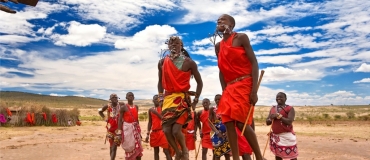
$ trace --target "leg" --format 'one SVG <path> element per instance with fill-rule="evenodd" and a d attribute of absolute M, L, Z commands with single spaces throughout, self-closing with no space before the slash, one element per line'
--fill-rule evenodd
<path fill-rule="evenodd" d="M 181 156 L 181 153 L 178 147 L 177 146 L 175 139 L 175 138 L 172 133 L 172 130 L 173 126 L 162 126 L 164 132 L 168 142 L 171 147 L 175 150 L 176 156 L 177 158 L 180 154 Z"/>
<path fill-rule="evenodd" d="M 229 154 L 225 154 L 225 156 L 224 154 L 225 160 L 230 160 L 230 155 Z"/>
<path fill-rule="evenodd" d="M 182 155 L 183 159 L 181 160 L 187 160 L 189 159 L 189 155 L 188 150 L 186 146 L 185 137 L 183 133 L 182 132 L 182 125 L 177 123 L 176 122 L 173 126 L 172 131 L 173 136 L 175 137 L 177 141 L 180 145 L 182 149 L 183 157 Z M 178 153 L 177 151 L 176 154 Z"/>
<path fill-rule="evenodd" d="M 136 160 L 141 160 L 141 157 L 136 157 Z"/>
<path fill-rule="evenodd" d="M 114 143 L 111 148 L 111 160 L 115 160 L 116 155 L 117 147 Z"/>
<path fill-rule="evenodd" d="M 248 142 L 256 156 L 256 159 L 259 160 L 263 160 L 263 159 L 258 143 L 257 138 L 254 131 L 250 125 L 246 125 L 246 126 L 245 130 L 244 135 L 246 138 Z M 237 122 L 237 126 L 239 130 L 242 130 L 244 125 L 243 123 L 239 122 Z"/>
<path fill-rule="evenodd" d="M 242 157 L 243 160 L 252 160 L 250 155 L 248 154 L 243 154 Z"/>
<path fill-rule="evenodd" d="M 154 147 L 154 158 L 155 160 L 159 160 L 159 147 Z"/>
<path fill-rule="evenodd" d="M 165 152 L 166 160 L 172 160 L 172 157 L 171 157 L 169 149 L 163 149 L 164 154 Z"/>
<path fill-rule="evenodd" d="M 230 143 L 230 146 L 232 154 L 233 160 L 240 160 L 239 157 L 239 151 L 237 138 L 237 134 L 235 128 L 235 123 L 233 122 L 227 122 L 225 123 L 226 129 L 228 131 L 226 131 L 229 143 Z"/>
<path fill-rule="evenodd" d="M 207 160 L 207 154 L 208 148 L 202 148 L 202 160 Z"/>
<path fill-rule="evenodd" d="M 283 160 L 281 157 L 275 156 L 275 160 Z"/>

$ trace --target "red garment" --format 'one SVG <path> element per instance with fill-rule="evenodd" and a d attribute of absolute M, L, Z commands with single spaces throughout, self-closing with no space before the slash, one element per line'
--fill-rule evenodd
<path fill-rule="evenodd" d="M 158 147 L 165 148 L 165 149 L 169 148 L 169 145 L 166 138 L 164 133 L 162 129 L 161 120 L 157 115 L 152 112 L 150 112 L 151 120 L 152 124 L 152 131 L 150 134 L 150 146 L 153 147 Z M 158 114 L 161 114 L 161 109 L 160 107 L 159 107 L 152 108 L 158 112 Z"/>
<path fill-rule="evenodd" d="M 168 56 L 164 58 L 164 60 L 162 68 L 162 85 L 165 90 L 169 92 L 184 92 L 189 90 L 190 88 L 190 83 L 191 71 L 184 72 L 184 71 L 178 69 L 171 60 Z"/>
<path fill-rule="evenodd" d="M 253 83 L 252 81 L 252 77 L 247 77 L 241 80 L 227 85 L 225 89 L 222 94 L 217 112 L 217 114 L 221 114 L 223 123 L 229 122 L 235 120 L 244 123 L 247 117 L 249 110 L 251 106 L 249 96 L 250 95 Z M 225 83 L 228 83 L 236 79 L 247 75 L 251 76 L 252 70 L 252 66 L 249 60 L 243 47 L 232 47 L 232 44 L 234 37 L 237 33 L 233 33 L 226 41 L 221 40 L 220 45 L 220 51 L 218 55 L 218 66 L 224 77 Z M 254 108 L 253 108 L 251 113 L 247 125 L 252 123 Z"/>
<path fill-rule="evenodd" d="M 6 110 L 8 116 L 12 116 L 12 113 L 11 112 L 7 107 Z"/>
<path fill-rule="evenodd" d="M 113 114 L 110 114 L 114 111 L 112 107 L 114 107 L 110 104 L 108 104 L 108 113 L 107 118 L 108 116 L 108 122 L 107 122 L 109 126 L 107 126 L 108 131 L 114 134 L 115 136 L 115 132 L 118 127 L 118 121 L 119 115 L 120 105 L 118 104 L 115 109 L 116 115 Z M 113 117 L 111 116 L 113 115 Z"/>
<path fill-rule="evenodd" d="M 56 118 L 56 114 L 52 114 L 52 121 L 53 123 L 57 123 L 58 121 L 57 116 Z"/>
<path fill-rule="evenodd" d="M 32 124 L 32 120 L 31 115 L 32 114 L 28 113 L 27 112 L 25 121 L 31 124 Z"/>
<path fill-rule="evenodd" d="M 43 111 L 42 115 L 44 120 L 47 120 L 46 112 L 45 114 Z"/>
<path fill-rule="evenodd" d="M 138 112 L 135 105 L 131 106 L 128 104 L 126 104 L 126 106 L 128 110 L 125 112 L 124 113 L 123 117 L 123 121 L 129 123 L 138 122 Z"/>
<path fill-rule="evenodd" d="M 286 132 L 290 132 L 294 133 L 293 129 L 293 125 L 285 125 L 282 121 L 281 119 L 275 119 L 273 124 L 272 126 L 272 130 L 274 134 L 278 134 Z M 281 112 L 279 112 L 283 117 L 288 118 L 288 115 L 290 111 L 293 107 L 286 105 L 287 106 L 279 111 Z M 277 107 L 275 106 L 273 106 L 270 111 L 270 113 L 274 114 L 277 113 Z"/>
<path fill-rule="evenodd" d="M 194 112 L 192 112 L 191 117 L 192 115 L 192 120 L 188 122 L 187 128 L 182 130 L 184 131 L 183 132 L 185 136 L 186 140 L 186 145 L 189 151 L 190 150 L 195 150 L 195 141 L 194 137 L 195 127 L 196 127 L 194 121 Z"/>
<path fill-rule="evenodd" d="M 243 154 L 247 154 L 251 155 L 253 151 L 248 142 L 244 136 L 241 136 L 241 131 L 236 127 L 235 127 L 238 138 L 238 139 L 239 155 L 242 156 Z"/>
<path fill-rule="evenodd" d="M 82 124 L 80 123 L 82 122 L 78 121 L 77 120 L 76 125 L 80 126 Z"/>
<path fill-rule="evenodd" d="M 200 121 L 202 124 L 202 132 L 203 136 L 202 141 L 202 147 L 204 148 L 213 149 L 213 147 L 212 142 L 210 137 L 211 127 L 210 129 L 208 118 L 209 120 L 209 110 L 203 110 L 200 116 Z"/>

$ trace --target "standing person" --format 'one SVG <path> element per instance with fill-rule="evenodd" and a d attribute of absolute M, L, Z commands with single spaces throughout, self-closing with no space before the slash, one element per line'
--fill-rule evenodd
<path fill-rule="evenodd" d="M 225 160 L 230 160 L 230 154 L 229 154 L 231 150 L 230 145 L 227 139 L 226 132 L 226 128 L 224 124 L 222 122 L 221 115 L 217 114 L 217 110 L 221 96 L 220 94 L 217 94 L 214 99 L 214 100 L 216 104 L 215 106 L 210 108 L 209 115 L 210 122 L 212 122 L 214 127 L 212 127 L 212 124 L 210 125 L 212 130 L 214 133 L 212 137 L 211 137 L 213 148 L 214 146 L 214 159 L 216 160 L 220 160 L 221 156 L 225 156 Z"/>
<path fill-rule="evenodd" d="M 213 149 L 213 147 L 212 142 L 210 136 L 211 128 L 209 122 L 209 110 L 210 100 L 206 98 L 204 99 L 203 100 L 202 104 L 204 108 L 204 109 L 198 112 L 196 117 L 197 121 L 197 124 L 200 131 L 200 134 L 202 146 L 202 160 L 207 160 L 207 155 L 208 149 L 214 150 Z"/>
<path fill-rule="evenodd" d="M 190 99 L 189 97 L 190 81 L 191 76 L 193 75 L 197 83 L 195 97 L 191 106 L 194 110 L 202 90 L 203 84 L 197 65 L 190 57 L 187 51 L 184 49 L 183 44 L 180 38 L 176 36 L 171 36 L 167 44 L 171 53 L 159 61 L 158 66 L 158 73 L 159 77 L 158 84 L 158 90 L 160 99 L 163 100 L 162 115 L 162 127 L 168 141 L 172 148 L 174 148 L 176 155 L 175 160 L 189 160 L 189 153 L 186 146 L 184 134 L 182 132 L 182 126 L 191 120 L 190 113 Z M 178 143 L 181 147 L 181 152 L 177 145 Z M 163 93 L 164 89 L 166 93 Z"/>
<path fill-rule="evenodd" d="M 118 128 L 118 122 L 119 112 L 120 108 L 125 104 L 122 104 L 118 103 L 118 98 L 117 94 L 113 93 L 110 96 L 109 103 L 105 105 L 100 109 L 98 111 L 99 115 L 107 122 L 106 126 L 107 130 L 107 134 L 105 140 L 109 139 L 108 140 L 110 145 L 110 154 L 111 160 L 114 160 L 116 156 L 117 148 L 118 145 L 119 147 L 119 144 L 114 143 L 114 137 L 116 136 L 116 132 L 115 132 Z M 107 109 L 107 116 L 105 119 L 104 113 Z"/>
<path fill-rule="evenodd" d="M 186 146 L 189 151 L 191 150 L 195 150 L 196 149 L 196 145 L 195 142 L 197 139 L 197 126 L 195 122 L 197 121 L 196 118 L 195 113 L 196 115 L 195 111 L 191 113 L 192 120 L 190 120 L 185 126 L 184 124 L 185 131 L 184 131 L 186 143 Z"/>
<path fill-rule="evenodd" d="M 222 14 L 217 21 L 217 31 L 223 33 L 223 39 L 215 45 L 215 51 L 218 58 L 218 66 L 220 70 L 220 80 L 223 93 L 217 113 L 221 114 L 223 123 L 226 125 L 228 139 L 230 144 L 233 157 L 234 160 L 239 160 L 238 152 L 237 134 L 236 136 L 235 124 L 241 131 L 243 127 L 251 107 L 252 107 L 258 102 L 257 90 L 258 70 L 258 63 L 247 35 L 243 33 L 237 33 L 232 30 L 235 26 L 235 21 L 233 17 L 226 14 Z M 255 154 L 257 160 L 261 160 L 263 159 L 254 130 L 250 126 L 252 122 L 254 109 L 253 107 L 251 111 L 244 134 Z"/>
<path fill-rule="evenodd" d="M 273 106 L 270 111 L 269 115 L 266 121 L 266 125 L 272 125 L 272 132 L 270 132 L 270 149 L 275 156 L 275 159 L 278 160 L 286 159 L 297 160 L 298 154 L 297 142 L 295 133 L 293 129 L 293 123 L 295 116 L 295 111 L 293 107 L 286 104 L 287 97 L 285 93 L 279 92 L 276 97 L 277 106 Z"/>
<path fill-rule="evenodd" d="M 121 144 L 123 149 L 125 150 L 125 159 L 128 160 L 141 160 L 143 149 L 141 143 L 142 139 L 141 138 L 141 130 L 139 125 L 138 114 L 139 109 L 137 105 L 134 105 L 133 100 L 134 102 L 134 95 L 131 91 L 126 94 L 127 104 L 123 107 L 121 107 L 119 117 L 118 125 L 118 129 L 116 132 L 117 136 L 115 137 L 115 141 L 120 144 Z"/>
<path fill-rule="evenodd" d="M 167 160 L 172 160 L 169 149 L 169 145 L 162 129 L 162 125 L 161 122 L 162 116 L 161 114 L 162 110 L 158 100 L 158 95 L 154 95 L 153 98 L 152 102 L 154 103 L 154 107 L 150 108 L 148 112 L 149 116 L 148 126 L 147 131 L 147 136 L 145 140 L 148 144 L 150 137 L 150 146 L 154 148 L 154 158 L 155 160 L 159 160 L 159 147 L 163 148 L 163 152 L 165 153 L 166 157 Z"/>

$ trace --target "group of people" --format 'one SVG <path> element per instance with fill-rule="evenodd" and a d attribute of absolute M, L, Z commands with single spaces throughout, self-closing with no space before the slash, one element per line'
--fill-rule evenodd
<path fill-rule="evenodd" d="M 158 94 L 153 97 L 154 107 L 149 109 L 148 131 L 145 138 L 145 142 L 149 142 L 155 153 L 154 159 L 159 159 L 159 148 L 163 148 L 167 160 L 174 158 L 176 160 L 189 160 L 189 150 L 196 150 L 197 131 L 201 137 L 202 159 L 207 159 L 208 148 L 213 151 L 213 159 L 219 159 L 223 156 L 227 159 L 239 160 L 241 155 L 243 159 L 250 159 L 253 152 L 257 160 L 263 159 L 254 129 L 253 117 L 254 107 L 258 100 L 257 91 L 258 87 L 257 82 L 259 74 L 258 63 L 247 34 L 234 32 L 235 21 L 232 16 L 225 14 L 220 16 L 217 22 L 216 32 L 222 34 L 222 41 L 214 45 L 218 61 L 219 73 L 222 95 L 216 95 L 214 99 L 216 106 L 210 108 L 210 100 L 205 98 L 202 100 L 203 110 L 196 112 L 196 107 L 203 88 L 203 82 L 196 63 L 192 60 L 189 54 L 184 48 L 182 40 L 176 36 L 171 36 L 167 42 L 169 53 L 158 62 Z M 138 119 L 138 106 L 133 104 L 134 95 L 131 91 L 126 94 L 127 103 L 119 102 L 116 94 L 110 94 L 110 103 L 102 107 L 99 111 L 100 116 L 106 119 L 107 124 L 107 135 L 110 145 L 110 153 L 111 159 L 115 159 L 118 145 L 125 150 L 126 160 L 141 160 L 143 148 L 141 144 L 141 130 Z M 270 134 L 270 149 L 275 155 L 277 159 L 297 159 L 298 153 L 295 136 L 292 124 L 295 115 L 294 108 L 285 104 L 287 98 L 285 93 L 279 93 L 276 97 L 277 105 L 272 107 L 265 124 L 273 126 Z M 196 91 L 190 91 L 190 78 L 194 78 L 197 84 Z M 106 118 L 103 112 L 108 111 Z"/>

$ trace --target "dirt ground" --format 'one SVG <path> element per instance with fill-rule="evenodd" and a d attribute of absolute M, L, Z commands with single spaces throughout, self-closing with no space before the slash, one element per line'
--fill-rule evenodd
<path fill-rule="evenodd" d="M 46 159 L 61 160 L 109 160 L 109 144 L 104 144 L 105 128 L 104 122 L 100 121 L 95 121 L 91 122 L 85 121 L 82 126 L 64 127 L 0 127 L 0 160 L 18 160 L 22 159 L 33 160 L 42 160 Z M 299 123 L 294 123 L 294 129 L 297 133 L 299 153 L 298 159 L 305 160 L 366 160 L 370 160 L 370 122 L 363 121 L 361 122 L 337 122 L 317 124 Z M 267 138 L 266 134 L 270 128 L 260 123 L 256 123 L 256 132 L 262 153 L 263 152 Z M 143 143 L 144 149 L 144 153 L 143 160 L 153 160 L 153 150 L 145 143 Z M 116 159 L 124 159 L 124 151 L 119 147 Z M 141 122 L 143 139 L 145 137 L 147 122 Z M 265 156 L 268 160 L 272 160 L 275 158 L 267 148 Z M 190 160 L 195 159 L 195 152 L 190 150 Z M 164 159 L 164 154 L 160 153 L 161 159 Z M 208 156 L 211 160 L 211 151 L 209 151 Z M 199 144 L 199 137 L 196 143 Z M 200 160 L 201 154 L 197 157 Z"/>

